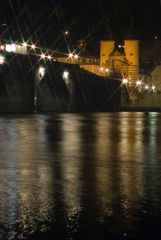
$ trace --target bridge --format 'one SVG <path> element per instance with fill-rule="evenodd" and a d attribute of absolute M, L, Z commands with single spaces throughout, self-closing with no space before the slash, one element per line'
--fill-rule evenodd
<path fill-rule="evenodd" d="M 59 62 L 46 50 L 45 54 L 41 49 L 31 45 L 29 51 L 27 51 L 28 45 L 12 45 L 7 45 L 5 51 L 2 44 L 1 46 L 0 65 L 0 112 L 8 113 L 11 112 L 21 113 L 44 112 L 64 112 L 95 111 L 106 111 L 119 109 L 121 102 L 121 82 L 115 79 L 107 79 L 96 75 L 82 69 L 76 64 L 70 64 Z M 51 53 L 57 54 L 54 51 Z"/>

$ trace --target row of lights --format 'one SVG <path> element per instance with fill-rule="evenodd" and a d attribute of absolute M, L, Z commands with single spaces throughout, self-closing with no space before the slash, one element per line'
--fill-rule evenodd
<path fill-rule="evenodd" d="M 78 54 L 69 53 L 68 56 L 70 59 L 75 59 L 76 61 L 79 57 Z"/>
<path fill-rule="evenodd" d="M 156 87 L 154 85 L 150 86 L 144 83 L 140 80 L 137 80 L 136 83 L 135 87 L 136 85 L 136 87 L 140 87 L 140 91 L 142 86 L 144 90 L 148 90 L 151 91 L 156 92 Z M 100 67 L 100 72 L 104 73 L 108 73 L 109 71 L 109 69 L 104 67 Z M 127 78 L 123 78 L 122 83 L 126 85 L 130 84 L 129 83 L 128 79 Z"/>
<path fill-rule="evenodd" d="M 104 67 L 100 67 L 100 72 L 104 73 L 108 73 L 109 71 L 109 69 Z"/>
<path fill-rule="evenodd" d="M 145 89 L 143 90 L 147 90 L 151 91 L 156 92 L 156 87 L 154 85 L 150 86 L 144 83 L 140 80 L 137 80 L 136 82 L 136 86 L 141 88 L 139 89 L 141 90 Z M 129 82 L 127 78 L 124 78 L 122 81 L 123 84 L 127 85 Z"/>
<path fill-rule="evenodd" d="M 15 44 L 13 43 L 11 44 L 1 45 L 0 48 L 1 51 L 12 52 L 25 54 L 29 53 L 27 52 L 27 48 L 31 48 L 31 50 L 36 51 L 36 49 L 40 49 L 38 50 L 42 53 L 40 55 L 41 59 L 44 59 L 56 61 L 56 58 L 52 57 L 52 55 L 43 53 L 43 49 L 39 47 L 38 48 L 35 44 L 31 44 L 31 45 L 25 42 L 23 43 L 19 43 Z M 76 60 L 80 57 L 79 56 L 78 54 L 70 53 L 66 56 L 71 59 Z M 37 55 L 36 53 L 35 55 Z M 66 55 L 65 53 L 64 55 Z"/>

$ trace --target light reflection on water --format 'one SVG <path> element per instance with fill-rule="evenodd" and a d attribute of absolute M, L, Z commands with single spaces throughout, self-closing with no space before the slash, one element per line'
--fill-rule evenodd
<path fill-rule="evenodd" d="M 161 150 L 160 146 L 161 132 L 161 113 L 132 113 L 124 112 L 122 113 L 71 114 L 36 115 L 22 116 L 0 116 L 0 239 L 54 239 L 100 239 L 160 239 L 161 235 Z"/>

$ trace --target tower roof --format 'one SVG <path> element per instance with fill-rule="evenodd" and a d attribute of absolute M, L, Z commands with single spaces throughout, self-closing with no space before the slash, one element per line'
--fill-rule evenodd
<path fill-rule="evenodd" d="M 104 30 L 104 34 L 101 39 L 102 40 L 114 40 L 114 38 L 110 28 L 109 21 L 110 21 L 109 18 L 106 18 L 104 25 L 105 25 Z"/>
<path fill-rule="evenodd" d="M 131 39 L 132 40 L 133 39 L 137 40 L 138 38 L 138 37 L 134 29 L 134 19 L 132 16 L 130 19 L 130 24 L 127 30 L 127 33 L 125 35 L 125 39 L 128 39 L 126 40 Z"/>

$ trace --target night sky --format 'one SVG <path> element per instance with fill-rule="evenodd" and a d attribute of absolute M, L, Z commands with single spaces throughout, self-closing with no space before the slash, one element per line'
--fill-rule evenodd
<path fill-rule="evenodd" d="M 30 40 L 46 48 L 59 49 L 64 48 L 65 44 L 63 33 L 66 29 L 70 32 L 69 40 L 74 44 L 79 39 L 86 39 L 88 47 L 93 50 L 96 49 L 100 38 L 105 34 L 106 26 L 106 19 L 109 17 L 110 27 L 115 39 L 121 39 L 127 33 L 130 23 L 130 18 L 133 17 L 134 21 L 134 29 L 140 39 L 150 39 L 152 36 L 157 35 L 161 37 L 161 0 L 74 0 L 13 0 L 7 1 L 1 0 L 0 8 L 1 30 L 0 37 L 6 39 L 11 39 L 15 41 Z"/>

